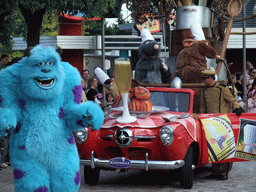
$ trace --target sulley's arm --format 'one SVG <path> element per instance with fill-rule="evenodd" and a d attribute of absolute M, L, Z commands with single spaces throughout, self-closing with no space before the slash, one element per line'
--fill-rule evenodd
<path fill-rule="evenodd" d="M 91 127 L 95 130 L 99 130 L 103 123 L 104 119 L 104 115 L 102 109 L 98 105 L 93 102 L 86 101 L 88 102 L 81 103 L 82 96 L 82 92 L 81 77 L 77 69 L 72 66 L 69 63 L 63 62 L 62 63 L 65 75 L 65 82 L 63 92 L 64 99 L 63 114 L 67 127 L 72 131 L 76 131 L 81 129 L 84 127 Z"/>
<path fill-rule="evenodd" d="M 1 70 L 0 73 L 0 78 L 1 76 L 0 83 L 0 138 L 5 136 L 6 134 L 6 130 L 10 128 L 15 128 L 17 124 L 17 121 L 20 117 L 21 112 L 20 111 L 17 100 L 19 92 L 19 82 L 20 84 L 19 76 L 20 70 L 20 66 L 18 63 Z"/>
<path fill-rule="evenodd" d="M 6 108 L 0 108 L 0 140 L 7 135 L 7 130 L 12 129 L 17 126 L 17 120 L 13 113 L 10 109 Z"/>
<path fill-rule="evenodd" d="M 90 127 L 94 130 L 99 130 L 101 127 L 103 123 L 104 119 L 104 114 L 102 110 L 99 105 L 91 101 L 87 101 L 76 106 L 76 107 L 69 111 L 69 112 L 66 117 L 66 122 L 69 128 L 72 128 L 72 131 L 79 130 L 83 128 L 84 127 Z"/>

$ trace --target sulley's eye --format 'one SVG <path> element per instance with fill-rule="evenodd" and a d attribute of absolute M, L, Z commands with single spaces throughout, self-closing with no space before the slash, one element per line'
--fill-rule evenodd
<path fill-rule="evenodd" d="M 41 66 L 42 66 L 46 63 L 43 62 L 41 62 L 36 65 Z"/>
<path fill-rule="evenodd" d="M 47 62 L 46 64 L 49 66 L 53 65 L 53 62 Z"/>

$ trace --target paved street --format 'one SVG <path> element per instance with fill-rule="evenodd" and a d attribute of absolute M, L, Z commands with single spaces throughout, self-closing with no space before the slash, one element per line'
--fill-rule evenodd
<path fill-rule="evenodd" d="M 217 191 L 226 192 L 256 192 L 256 162 L 251 161 L 249 162 L 242 162 L 234 163 L 232 171 L 230 173 L 229 179 L 225 181 L 209 180 L 204 179 L 204 176 L 210 173 L 210 166 L 199 168 L 194 170 L 195 177 L 194 182 L 194 187 L 190 190 L 185 190 L 180 186 L 176 176 L 175 172 L 151 172 L 135 171 L 131 171 L 124 173 L 101 171 L 101 175 L 100 177 L 99 184 L 95 186 L 89 186 L 84 183 L 83 178 L 83 170 L 81 166 L 82 182 L 79 192 L 89 191 L 106 192 L 114 191 L 117 192 L 124 192 L 128 191 L 137 192 L 159 191 L 164 192 L 176 191 L 180 192 L 184 191 L 199 192 L 213 192 Z M 13 168 L 9 167 L 0 171 L 0 192 L 14 192 L 14 186 L 12 173 L 12 169 Z"/>

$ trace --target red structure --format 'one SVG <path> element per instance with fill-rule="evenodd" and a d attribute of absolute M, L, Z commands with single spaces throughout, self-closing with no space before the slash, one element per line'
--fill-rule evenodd
<path fill-rule="evenodd" d="M 61 16 L 58 16 L 58 35 L 67 36 L 83 36 L 83 22 L 84 18 L 82 17 L 74 16 L 70 16 L 66 14 L 65 14 Z M 81 72 L 82 72 L 83 68 L 83 53 L 84 53 L 83 49 L 64 49 L 62 50 L 62 54 L 61 56 L 63 61 L 69 62 L 71 64 L 75 67 Z M 93 19 L 87 19 L 90 20 L 100 20 L 100 18 L 95 18 Z"/>

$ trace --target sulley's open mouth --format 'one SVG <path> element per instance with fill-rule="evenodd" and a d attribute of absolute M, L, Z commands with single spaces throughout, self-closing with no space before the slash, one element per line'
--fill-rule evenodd
<path fill-rule="evenodd" d="M 54 87 L 55 83 L 55 79 L 54 78 L 50 79 L 39 79 L 35 78 L 35 80 L 37 84 L 40 88 L 47 89 L 52 89 L 50 88 Z"/>

